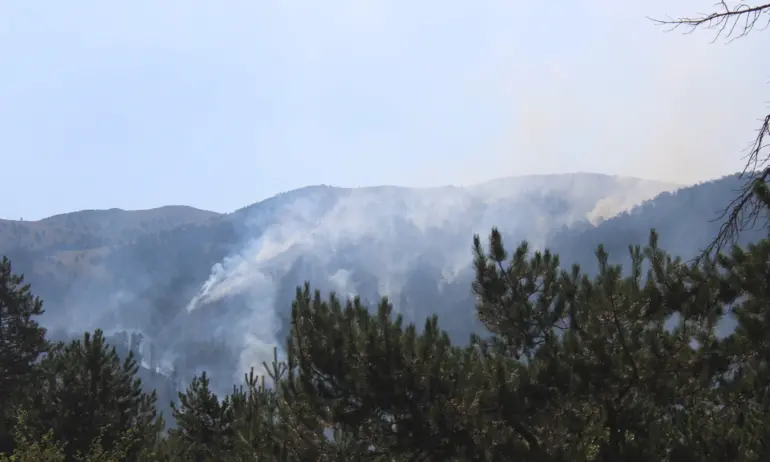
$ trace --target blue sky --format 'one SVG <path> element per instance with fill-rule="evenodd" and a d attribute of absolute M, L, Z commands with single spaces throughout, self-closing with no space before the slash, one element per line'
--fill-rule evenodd
<path fill-rule="evenodd" d="M 735 42 L 710 44 L 713 33 L 667 33 L 644 18 L 710 11 L 713 0 L 566 1 L 545 3 L 512 1 L 290 0 L 182 0 L 115 2 L 84 0 L 69 2 L 11 0 L 0 3 L 0 161 L 5 200 L 0 201 L 0 217 L 33 219 L 73 210 L 116 207 L 133 210 L 178 203 L 225 212 L 289 189 L 319 183 L 343 186 L 466 184 L 507 175 L 579 171 L 605 172 L 684 182 L 715 177 L 740 167 L 741 148 L 751 139 L 756 122 L 768 109 L 770 69 L 766 31 Z"/>

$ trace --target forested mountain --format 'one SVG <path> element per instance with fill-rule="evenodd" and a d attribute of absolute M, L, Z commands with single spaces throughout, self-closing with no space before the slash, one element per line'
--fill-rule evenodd
<path fill-rule="evenodd" d="M 20 264 L 1 263 L 0 409 L 0 454 L 15 447 L 20 460 L 70 461 L 251 460 L 257 455 L 273 460 L 505 460 L 513 456 L 552 462 L 600 460 L 764 460 L 766 439 L 765 361 L 751 351 L 764 343 L 768 240 L 712 263 L 677 264 L 658 247 L 688 260 L 709 244 L 721 223 L 715 220 L 741 183 L 735 176 L 684 188 L 634 179 L 580 174 L 506 179 L 474 187 L 419 190 L 390 187 L 347 189 L 319 186 L 286 193 L 229 214 L 146 233 L 106 247 L 98 257 L 87 245 L 75 251 L 90 256 L 40 271 L 42 262 L 73 249 L 9 249 Z M 268 384 L 244 372 L 263 363 L 273 366 Z M 765 238 L 765 230 L 742 233 L 742 245 Z M 46 314 L 26 283 L 46 298 Z M 651 243 L 643 252 L 629 252 L 629 244 Z M 577 261 L 584 269 L 582 274 L 571 269 Z M 729 317 L 731 330 L 721 328 Z"/>
<path fill-rule="evenodd" d="M 665 192 L 595 226 L 564 228 L 552 234 L 548 240 L 548 247 L 560 255 L 562 262 L 567 264 L 578 263 L 588 270 L 596 267 L 595 249 L 601 243 L 610 255 L 611 260 L 620 263 L 629 262 L 628 245 L 645 245 L 648 241 L 650 228 L 660 233 L 660 246 L 672 254 L 687 259 L 695 257 L 714 240 L 725 220 L 724 212 L 746 181 L 737 175 L 723 177 L 723 178 Z M 736 243 L 743 245 L 766 237 L 766 231 L 759 226 L 749 228 L 739 235 Z"/>
<path fill-rule="evenodd" d="M 175 206 L 141 212 L 103 211 L 79 212 L 15 226 L 34 228 L 43 224 L 63 235 L 77 236 L 67 242 L 42 246 L 27 240 L 28 246 L 1 247 L 45 301 L 48 309 L 42 320 L 55 338 L 66 338 L 100 327 L 108 333 L 142 333 L 144 357 L 167 375 L 174 368 L 184 381 L 204 369 L 211 371 L 216 389 L 223 391 L 252 364 L 271 358 L 273 346 L 281 347 L 288 332 L 289 308 L 296 286 L 309 279 L 319 288 L 374 301 L 387 295 L 410 321 L 435 313 L 447 318 L 447 328 L 456 339 L 467 340 L 474 319 L 469 284 L 472 277 L 469 237 L 497 225 L 515 241 L 526 239 L 541 249 L 556 229 L 581 229 L 665 191 L 676 189 L 676 185 L 596 174 L 576 174 L 506 178 L 474 186 L 415 189 L 385 186 L 353 189 L 318 186 L 287 192 L 224 216 Z M 201 297 L 192 313 L 187 312 L 196 296 Z"/>
<path fill-rule="evenodd" d="M 660 231 L 663 248 L 683 257 L 693 257 L 719 229 L 718 214 L 739 183 L 735 176 L 678 189 L 673 185 L 593 174 L 575 174 L 508 178 L 466 188 L 448 187 L 424 190 L 392 187 L 350 189 L 316 186 L 288 192 L 225 215 L 172 207 L 145 212 L 77 212 L 31 223 L 73 224 L 73 232 L 87 228 L 96 246 L 0 249 L 31 282 L 48 307 L 42 320 L 55 338 L 66 338 L 100 327 L 110 335 L 118 334 L 142 340 L 143 365 L 168 375 L 173 369 L 184 385 L 194 373 L 209 369 L 215 389 L 223 392 L 249 366 L 269 358 L 288 333 L 288 310 L 296 287 L 308 279 L 321 290 L 361 296 L 368 303 L 388 295 L 397 310 L 412 322 L 439 313 L 443 326 L 457 342 L 465 342 L 472 331 L 480 326 L 473 311 L 472 276 L 468 237 L 497 225 L 511 245 L 526 239 L 534 248 L 552 248 L 567 265 L 577 261 L 589 272 L 596 269 L 594 251 L 603 242 L 614 261 L 627 262 L 629 244 L 645 244 L 650 227 Z M 743 239 L 754 240 L 757 235 L 748 234 Z M 145 223 L 166 223 L 152 228 Z"/>
<path fill-rule="evenodd" d="M 397 311 L 413 322 L 437 313 L 454 341 L 466 342 L 470 333 L 481 327 L 475 316 L 470 285 L 473 276 L 468 237 L 497 226 L 511 245 L 526 239 L 534 248 L 550 248 L 559 254 L 566 265 L 577 262 L 588 272 L 596 270 L 595 247 L 602 242 L 613 261 L 628 263 L 628 244 L 646 244 L 650 227 L 660 231 L 662 247 L 686 258 L 694 256 L 718 232 L 718 215 L 740 183 L 735 176 L 679 189 L 674 185 L 593 174 L 511 177 L 467 188 L 449 187 L 423 190 L 392 187 L 350 189 L 316 186 L 284 193 L 224 216 L 175 206 L 143 212 L 103 211 L 79 212 L 21 225 L 52 224 L 75 235 L 85 229 L 95 245 L 62 245 L 1 248 L 46 302 L 47 312 L 42 318 L 53 338 L 64 339 L 98 328 L 124 339 L 115 341 L 142 354 L 141 366 L 165 375 L 178 374 L 181 385 L 203 369 L 211 372 L 214 389 L 226 393 L 232 381 L 251 366 L 271 357 L 274 346 L 282 349 L 289 325 L 289 308 L 296 286 L 309 279 L 320 290 L 360 296 L 368 303 L 388 295 Z M 745 233 L 742 239 L 752 241 L 762 234 Z"/>
<path fill-rule="evenodd" d="M 17 251 L 53 253 L 59 251 L 92 250 L 107 246 L 123 245 L 132 242 L 141 237 L 187 225 L 200 224 L 219 216 L 221 214 L 185 206 L 167 206 L 149 210 L 127 211 L 119 209 L 101 210 L 87 210 L 57 215 L 36 221 L 12 220 L 0 220 L 0 248 L 6 251 Z"/>

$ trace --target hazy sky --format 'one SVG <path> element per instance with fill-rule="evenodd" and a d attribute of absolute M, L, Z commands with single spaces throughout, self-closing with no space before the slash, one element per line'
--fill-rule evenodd
<path fill-rule="evenodd" d="M 181 0 L 114 2 L 77 0 L 72 2 L 8 0 L 0 3 L 0 179 L 5 191 L 0 202 L 0 217 L 36 219 L 56 213 L 89 208 L 149 208 L 167 204 L 183 204 L 226 212 L 285 190 L 318 183 L 346 186 L 463 184 L 507 175 L 579 171 L 606 172 L 685 182 L 718 176 L 741 167 L 741 149 L 750 141 L 758 119 L 768 110 L 770 73 L 768 30 L 732 43 L 709 43 L 715 34 L 706 30 L 690 35 L 665 32 L 644 17 L 710 12 L 714 0 L 557 1 L 553 2 L 421 0 L 207 1 Z"/>

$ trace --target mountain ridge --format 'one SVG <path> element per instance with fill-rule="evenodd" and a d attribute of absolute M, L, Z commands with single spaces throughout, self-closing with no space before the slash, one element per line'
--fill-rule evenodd
<path fill-rule="evenodd" d="M 562 230 L 565 236 L 581 236 L 580 232 L 601 227 L 604 219 L 657 197 L 661 191 L 676 191 L 681 185 L 608 175 L 583 173 L 510 177 L 470 186 L 411 188 L 392 186 L 349 188 L 315 185 L 284 192 L 227 214 L 208 215 L 176 225 L 144 230 L 133 238 L 89 247 L 87 241 L 79 247 L 15 249 L 10 256 L 48 306 L 43 322 L 61 337 L 100 327 L 110 332 L 141 332 L 156 351 L 152 362 L 178 370 L 183 377 L 205 368 L 221 378 L 223 386 L 231 386 L 233 374 L 239 377 L 246 367 L 272 357 L 272 347 L 281 348 L 288 324 L 288 310 L 297 285 L 308 280 L 321 291 L 335 291 L 343 296 L 358 295 L 371 304 L 386 294 L 407 320 L 420 323 L 420 319 L 437 312 L 446 321 L 443 327 L 462 340 L 474 325 L 468 268 L 471 262 L 470 242 L 474 232 L 485 236 L 494 225 L 509 239 L 530 241 L 535 249 L 547 247 Z M 10 250 L 0 245 L 0 254 Z"/>
<path fill-rule="evenodd" d="M 211 217 L 223 217 L 244 209 L 262 204 L 283 196 L 311 192 L 323 189 L 340 190 L 373 190 L 392 189 L 416 191 L 424 191 L 454 189 L 473 189 L 490 185 L 519 180 L 527 181 L 585 177 L 627 180 L 663 185 L 674 188 L 681 188 L 689 185 L 680 183 L 622 175 L 615 175 L 580 171 L 572 173 L 546 174 L 533 174 L 497 177 L 489 180 L 460 185 L 456 184 L 423 187 L 417 186 L 406 186 L 391 184 L 352 187 L 323 184 L 309 185 L 281 192 L 241 207 L 232 212 L 219 212 L 183 204 L 164 205 L 145 209 L 125 209 L 121 208 L 97 209 L 82 209 L 66 212 L 61 212 L 35 220 L 17 220 L 0 218 L 0 223 L 12 223 L 27 224 L 44 223 L 67 218 L 87 215 L 91 216 L 113 214 L 137 215 L 173 211 L 187 211 Z"/>
<path fill-rule="evenodd" d="M 29 250 L 43 250 L 49 248 L 67 250 L 99 247 L 119 244 L 146 234 L 150 234 L 190 224 L 199 224 L 223 215 L 217 213 L 186 206 L 164 206 L 156 208 L 143 210 L 124 210 L 115 208 L 103 210 L 82 210 L 54 215 L 38 220 L 31 221 L 19 220 L 0 220 L 0 249 L 25 248 Z"/>

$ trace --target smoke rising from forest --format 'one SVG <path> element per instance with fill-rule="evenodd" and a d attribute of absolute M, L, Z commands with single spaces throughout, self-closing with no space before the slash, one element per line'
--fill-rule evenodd
<path fill-rule="evenodd" d="M 373 276 L 377 282 L 378 296 L 387 296 L 397 306 L 410 270 L 419 262 L 427 259 L 437 266 L 444 279 L 436 284 L 452 283 L 457 274 L 471 264 L 470 237 L 475 233 L 485 234 L 494 226 L 516 230 L 516 239 L 529 239 L 535 248 L 544 246 L 543 238 L 554 228 L 584 220 L 596 222 L 631 208 L 665 190 L 673 189 L 674 185 L 617 179 L 615 184 L 596 186 L 591 178 L 579 176 L 516 178 L 487 183 L 470 188 L 448 187 L 429 189 L 412 189 L 388 187 L 341 190 L 331 189 L 331 200 L 323 194 L 307 194 L 279 206 L 266 228 L 255 226 L 254 235 L 246 237 L 242 248 L 214 265 L 208 278 L 186 306 L 186 313 L 215 309 L 217 302 L 243 295 L 248 314 L 238 319 L 217 319 L 217 326 L 226 332 L 225 336 L 241 344 L 236 378 L 251 367 L 261 370 L 260 365 L 271 360 L 274 347 L 283 348 L 283 339 L 276 337 L 282 326 L 275 305 L 278 281 L 300 258 L 312 261 L 311 272 L 301 274 L 315 286 L 328 287 L 344 297 L 356 295 L 360 288 L 351 282 L 351 276 L 362 271 Z M 526 207 L 539 207 L 542 196 L 552 194 L 563 209 L 552 216 L 538 216 L 538 210 Z M 345 261 L 344 254 L 351 245 L 355 245 L 354 261 Z M 246 222 L 250 219 L 264 221 L 263 217 L 247 215 Z M 315 273 L 312 268 L 321 268 L 322 273 Z"/>
<path fill-rule="evenodd" d="M 216 142 L 192 140 L 184 148 L 159 141 L 171 127 L 148 120 L 157 113 L 169 120 L 178 119 L 151 106 L 141 106 L 148 126 L 164 130 L 140 133 L 122 143 L 94 142 L 100 152 L 112 152 L 119 143 L 121 155 L 192 152 L 194 146 L 203 146 L 200 164 L 220 176 L 190 177 L 168 187 L 180 194 L 195 194 L 199 204 L 239 204 L 294 186 L 291 182 L 350 185 L 392 183 L 416 185 L 475 184 L 493 177 L 548 172 L 598 171 L 686 184 L 740 169 L 739 149 L 752 138 L 755 119 L 764 113 L 763 93 L 770 70 L 756 60 L 760 37 L 749 37 L 726 46 L 708 43 L 712 33 L 667 33 L 646 19 L 703 10 L 712 5 L 690 0 L 674 4 L 660 0 L 627 3 L 592 0 L 555 9 L 498 0 L 471 8 L 465 2 L 329 1 L 313 6 L 270 1 L 240 18 L 256 18 L 242 30 L 265 32 L 271 40 L 222 39 L 222 43 L 280 43 L 281 50 L 247 49 L 260 73 L 271 72 L 264 94 L 231 96 L 218 87 L 210 92 L 215 103 L 245 99 L 251 107 L 272 107 L 269 113 L 190 110 L 242 132 L 211 132 Z M 432 261 L 448 282 L 470 263 L 469 241 L 474 231 L 485 235 L 493 225 L 541 247 L 552 228 L 586 219 L 594 225 L 668 188 L 659 185 L 631 187 L 596 196 L 589 183 L 561 188 L 554 198 L 591 198 L 566 206 L 552 197 L 527 210 L 529 191 L 492 186 L 401 191 L 391 188 L 335 192 L 322 201 L 312 194 L 287 200 L 266 218 L 253 211 L 239 215 L 246 228 L 226 258 L 194 268 L 195 287 L 174 292 L 185 304 L 163 335 L 183 339 L 216 338 L 236 350 L 239 361 L 231 368 L 237 380 L 248 367 L 272 358 L 272 347 L 282 347 L 281 320 L 275 310 L 281 277 L 301 263 L 297 277 L 352 295 L 364 284 L 356 279 L 362 268 L 376 280 L 378 292 L 398 302 L 410 270 L 422 260 Z M 99 271 L 84 270 L 61 303 L 67 310 L 51 310 L 56 325 L 74 333 L 98 327 L 132 330 L 155 324 L 154 307 L 172 302 L 141 297 L 189 270 L 181 260 L 162 262 L 167 279 L 144 276 L 141 262 L 147 255 L 127 255 L 113 266 L 135 269 L 130 284 L 118 288 L 101 283 Z M 7 125 L 8 140 L 19 133 L 24 143 L 45 141 L 14 128 L 17 121 L 36 128 L 39 115 L 53 113 L 21 99 Z M 99 87 L 77 77 L 85 86 L 81 94 L 110 94 L 117 112 L 130 112 L 117 99 L 125 85 L 117 81 Z M 111 133 L 83 122 L 86 131 L 64 130 L 72 139 L 89 140 Z M 142 40 L 155 44 L 169 28 L 159 26 L 143 33 Z M 139 170 L 170 183 L 168 170 L 143 167 Z M 181 49 L 168 45 L 157 62 L 171 62 Z M 160 359 L 167 365 L 186 347 L 174 345 Z M 169 87 L 199 93 L 198 82 L 187 87 L 169 79 Z M 252 76 L 242 68 L 230 67 L 217 74 Z M 168 138 L 187 140 L 195 129 L 171 133 Z M 430 239 L 434 227 L 443 231 L 445 240 Z M 239 82 L 241 93 L 256 92 L 249 83 Z M 546 204 L 555 209 L 556 220 L 543 213 Z M 100 113 L 76 97 L 76 106 Z M 128 85 L 132 97 L 146 90 Z M 67 261 L 77 272 L 87 264 Z M 81 151 L 81 142 L 60 148 Z M 135 138 L 155 144 L 130 145 Z M 541 184 L 532 190 L 545 191 L 552 185 Z M 224 156 L 211 162 L 213 150 Z M 180 92 L 179 101 L 195 100 Z M 355 257 L 345 257 L 353 244 Z M 254 152 L 264 153 L 255 164 Z M 39 94 L 30 90 L 13 94 Z"/>
<path fill-rule="evenodd" d="M 531 24 L 550 24 L 549 28 L 524 28 L 534 36 L 525 41 L 519 32 L 499 36 L 499 47 L 480 51 L 486 59 L 498 53 L 498 65 L 486 60 L 466 86 L 455 89 L 482 99 L 489 97 L 490 81 L 506 89 L 505 97 L 512 109 L 503 117 L 510 125 L 501 129 L 502 138 L 481 147 L 483 161 L 475 165 L 494 164 L 499 171 L 542 170 L 559 171 L 560 164 L 575 165 L 569 157 L 586 157 L 597 167 L 636 176 L 680 183 L 698 182 L 737 169 L 736 154 L 751 137 L 752 121 L 763 112 L 753 93 L 764 83 L 752 66 L 747 67 L 756 38 L 727 47 L 709 46 L 707 37 L 686 37 L 657 28 L 645 16 L 662 17 L 680 12 L 699 11 L 695 0 L 675 5 L 663 1 L 631 3 L 591 1 L 583 9 L 558 11 L 529 8 L 518 10 L 512 29 L 524 19 Z M 338 203 L 328 217 L 319 222 L 299 221 L 280 225 L 280 233 L 272 229 L 247 245 L 246 250 L 217 266 L 192 305 L 247 288 L 252 279 L 269 280 L 258 268 L 282 251 L 313 252 L 323 248 L 332 249 L 348 240 L 355 241 L 370 235 L 372 208 L 382 204 L 351 201 L 353 196 Z M 377 3 L 372 8 L 361 7 L 345 16 L 349 20 L 339 33 L 362 33 L 369 45 L 385 39 L 385 29 L 371 26 L 390 19 L 398 7 Z M 595 224 L 639 203 L 640 197 L 613 195 L 599 199 L 583 218 Z M 388 258 L 375 264 L 385 294 L 396 300 L 402 283 L 398 277 L 411 262 Z M 445 217 L 457 213 L 455 204 L 429 204 L 417 215 L 405 218 L 421 229 L 428 223 L 445 223 Z M 552 49 L 546 36 L 553 27 L 564 27 L 574 44 Z M 735 81 L 735 71 L 746 67 L 745 83 L 731 92 L 720 91 L 726 82 Z M 348 269 L 340 268 L 333 279 L 342 293 L 354 292 L 344 284 Z M 469 253 L 460 251 L 445 265 L 457 267 L 468 263 Z M 598 34 L 593 34 L 582 26 L 584 18 L 600 25 Z M 533 45 L 548 50 L 537 58 L 523 50 Z M 499 223 L 482 223 L 476 233 Z M 463 173 L 461 183 L 474 177 L 474 173 Z M 648 191 L 645 200 L 661 191 Z M 611 63 L 610 67 L 596 68 L 599 63 Z M 544 234 L 540 230 L 522 239 Z M 273 319 L 265 312 L 259 319 Z M 524 54 L 529 61 L 515 59 Z M 326 14 L 336 14 L 333 6 Z"/>

